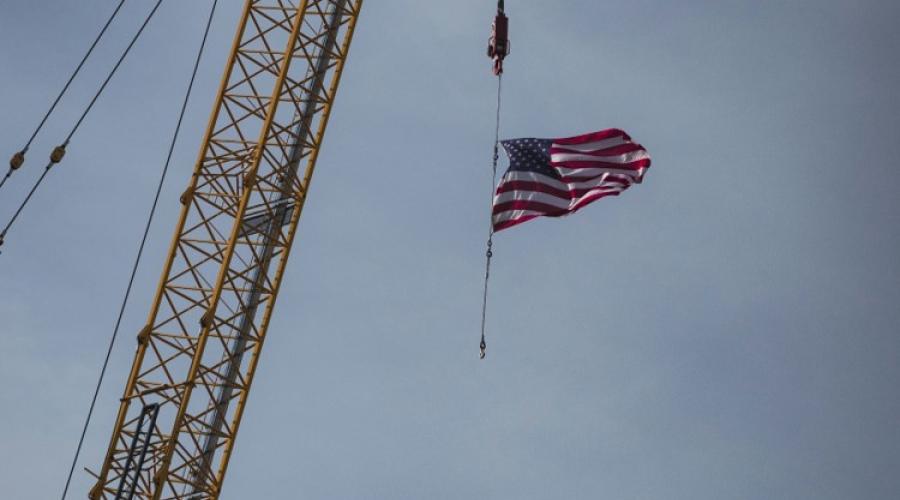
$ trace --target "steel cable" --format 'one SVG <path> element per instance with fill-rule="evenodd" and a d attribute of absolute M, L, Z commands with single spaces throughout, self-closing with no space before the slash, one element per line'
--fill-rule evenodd
<path fill-rule="evenodd" d="M 45 167 L 45 170 L 33 186 L 28 194 L 0 234 L 0 247 L 3 243 L 6 235 L 29 201 L 34 193 L 45 179 L 51 168 L 62 160 L 66 147 L 107 86 L 157 11 L 163 0 L 158 0 L 116 63 L 75 124 L 66 137 L 65 141 L 61 145 L 56 147 L 51 155 L 51 159 Z"/>
<path fill-rule="evenodd" d="M 74 470 L 77 463 L 96 403 L 115 343 L 145 247 L 161 194 L 168 172 L 190 98 L 216 9 L 218 0 L 213 0 L 202 39 L 194 64 L 189 82 L 169 147 L 167 155 L 155 193 L 132 269 L 101 370 L 72 462 L 62 495 L 62 500 L 65 500 Z"/>
<path fill-rule="evenodd" d="M 25 156 L 34 140 L 50 116 L 53 112 L 63 96 L 68 90 L 71 84 L 82 68 L 115 18 L 116 18 L 125 2 L 125 0 L 121 0 L 102 28 L 77 66 L 70 76 L 62 89 L 56 97 L 23 148 L 19 152 L 14 155 L 10 161 L 10 167 L 3 179 L 0 182 L 1 189 L 13 172 L 22 166 L 24 162 Z"/>

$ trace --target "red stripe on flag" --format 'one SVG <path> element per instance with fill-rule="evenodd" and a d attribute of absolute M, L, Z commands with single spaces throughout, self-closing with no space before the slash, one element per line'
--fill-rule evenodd
<path fill-rule="evenodd" d="M 624 163 L 601 161 L 590 161 L 584 160 L 574 161 L 552 162 L 551 165 L 556 167 L 575 168 L 601 168 L 624 169 L 637 170 L 641 168 L 646 168 L 651 165 L 651 161 L 648 157 L 644 159 L 638 160 L 632 162 Z"/>
<path fill-rule="evenodd" d="M 571 145 L 597 141 L 614 137 L 622 137 L 630 141 L 631 139 L 629 135 L 620 129 L 608 129 L 606 130 L 565 138 L 553 139 L 552 142 L 563 145 Z"/>
<path fill-rule="evenodd" d="M 562 190 L 539 182 L 529 181 L 508 181 L 500 184 L 497 189 L 496 194 L 499 194 L 511 191 L 528 191 L 546 193 L 564 199 L 569 199 L 571 196 L 569 191 Z"/>
<path fill-rule="evenodd" d="M 514 200 L 494 205 L 494 209 L 493 212 L 495 215 L 503 212 L 514 210 L 525 210 L 542 212 L 543 215 L 550 215 L 553 213 L 566 213 L 570 210 L 567 208 L 562 208 L 541 202 L 528 200 Z"/>
<path fill-rule="evenodd" d="M 566 191 L 544 184 L 538 182 L 526 181 L 511 181 L 500 184 L 495 194 L 499 194 L 513 191 L 530 192 L 536 192 L 548 194 L 564 200 L 569 200 L 578 198 L 591 191 L 602 188 L 613 188 L 616 186 L 595 186 L 584 188 L 571 189 Z M 630 181 L 619 177 L 609 176 L 601 182 L 607 184 L 614 183 L 622 187 L 628 187 L 631 183 Z"/>

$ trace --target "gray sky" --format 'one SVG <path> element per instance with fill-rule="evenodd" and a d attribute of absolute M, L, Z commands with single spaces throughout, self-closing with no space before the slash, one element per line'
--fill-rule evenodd
<path fill-rule="evenodd" d="M 900 367 L 900 201 L 900 123 L 899 4 L 871 1 L 509 2 L 513 53 L 507 61 L 503 137 L 558 137 L 611 127 L 623 128 L 649 149 L 655 161 L 643 184 L 562 220 L 536 220 L 497 235 L 492 283 L 488 361 L 477 360 L 494 89 L 484 49 L 493 8 L 490 1 L 369 0 L 366 4 L 225 487 L 224 499 L 691 499 L 891 499 L 900 491 Z M 187 78 L 208 1 L 167 2 L 73 143 L 65 162 L 52 173 L 7 240 L 0 262 L 0 485 L 9 499 L 42 500 L 58 496 L 76 443 Z M 0 157 L 18 150 L 115 2 L 0 0 Z M 136 289 L 79 467 L 100 464 L 134 348 L 133 336 L 143 323 L 227 52 L 241 2 L 225 1 L 219 14 Z M 0 217 L 6 220 L 150 4 L 132 1 L 35 145 L 27 165 L 0 193 Z M 91 481 L 79 471 L 70 498 L 84 498 Z"/>

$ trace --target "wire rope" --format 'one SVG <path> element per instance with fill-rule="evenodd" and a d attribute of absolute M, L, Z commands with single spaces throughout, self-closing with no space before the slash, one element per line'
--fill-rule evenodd
<path fill-rule="evenodd" d="M 10 161 L 10 167 L 6 174 L 0 182 L 1 189 L 14 171 L 21 167 L 24 163 L 25 157 L 32 143 L 64 95 L 68 90 L 71 84 L 82 68 L 115 18 L 116 18 L 125 2 L 125 0 L 120 0 L 117 6 L 104 25 L 75 69 L 71 74 L 62 89 L 58 94 L 22 149 L 13 156 Z"/>
<path fill-rule="evenodd" d="M 115 343 L 145 247 L 161 194 L 169 169 L 177 141 L 196 78 L 197 73 L 208 38 L 218 1 L 213 0 L 200 46 L 193 67 L 189 83 L 184 97 L 165 161 L 146 222 L 141 240 L 119 311 L 101 370 L 72 462 L 61 498 L 65 500 L 74 470 L 77 463 L 96 403 Z"/>
<path fill-rule="evenodd" d="M 75 124 L 66 137 L 64 142 L 53 150 L 50 160 L 45 167 L 44 171 L 33 186 L 26 197 L 15 212 L 0 234 L 0 247 L 3 243 L 6 235 L 32 197 L 35 192 L 42 183 L 53 166 L 61 161 L 65 153 L 65 149 L 76 132 L 80 127 L 107 86 L 157 11 L 163 0 L 158 0 L 116 63 Z"/>

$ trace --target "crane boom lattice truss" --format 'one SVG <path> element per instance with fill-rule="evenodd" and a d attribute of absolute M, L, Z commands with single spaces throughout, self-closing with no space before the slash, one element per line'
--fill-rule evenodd
<path fill-rule="evenodd" d="M 181 198 L 183 206 L 145 328 L 138 334 L 138 345 L 104 461 L 89 497 L 96 499 L 218 499 L 257 364 L 363 0 L 248 0 L 245 4 L 217 98 L 189 186 Z"/>

